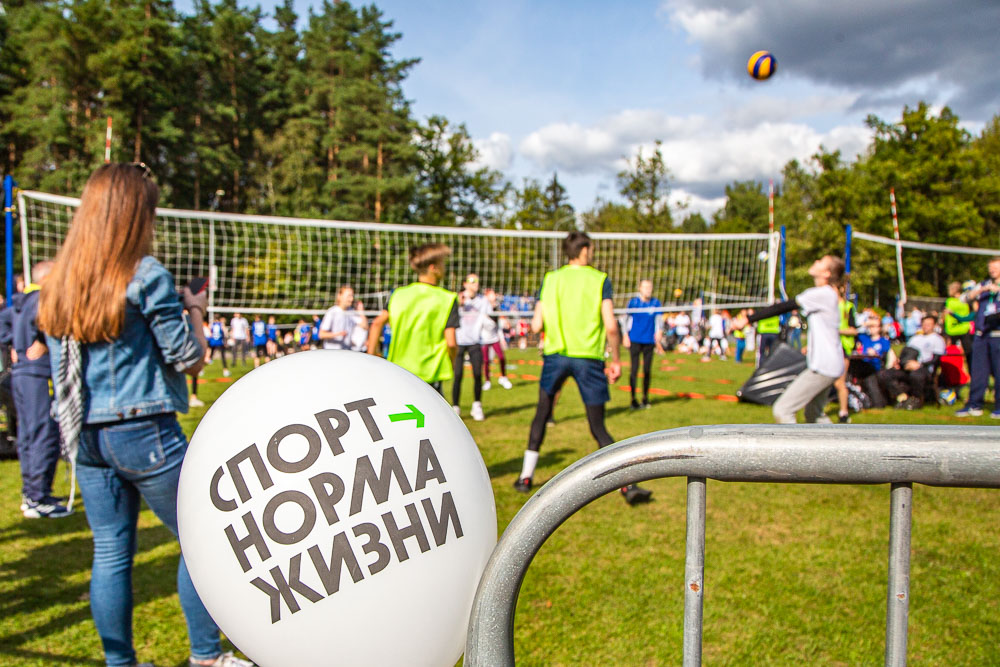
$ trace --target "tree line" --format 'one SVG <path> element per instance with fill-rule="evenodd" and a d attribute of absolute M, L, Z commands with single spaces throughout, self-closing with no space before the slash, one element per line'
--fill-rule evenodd
<path fill-rule="evenodd" d="M 171 0 L 3 0 L 0 27 L 0 166 L 28 188 L 77 195 L 92 169 L 103 161 L 106 118 L 114 121 L 113 160 L 146 162 L 157 176 L 163 205 L 191 209 L 389 222 L 533 229 L 657 232 L 759 232 L 767 229 L 767 196 L 764 183 L 744 180 L 726 186 L 726 206 L 710 217 L 668 204 L 671 186 L 670 159 L 660 143 L 629 158 L 616 180 L 621 201 L 596 200 L 591 210 L 576 212 L 558 175 L 514 183 L 495 170 L 477 165 L 478 153 L 464 124 L 439 116 L 415 119 L 402 86 L 419 59 L 395 57 L 394 48 L 401 36 L 377 6 L 326 0 L 299 18 L 291 0 L 278 4 L 270 21 L 259 7 L 242 7 L 237 0 L 195 0 L 191 14 L 179 13 Z M 977 136 L 969 133 L 947 107 L 935 113 L 923 102 L 904 108 L 899 121 L 867 118 L 873 141 L 856 160 L 822 148 L 805 164 L 789 161 L 777 182 L 775 219 L 788 230 L 789 280 L 794 288 L 807 281 L 805 271 L 815 254 L 843 249 L 844 226 L 891 236 L 888 191 L 893 186 L 899 199 L 900 230 L 904 238 L 946 244 L 1000 247 L 1000 117 L 994 117 Z M 945 282 L 966 269 L 964 258 L 936 255 L 933 261 L 914 253 L 904 255 L 913 293 L 940 293 Z M 857 245 L 853 266 L 856 284 L 891 295 L 896 275 L 886 249 Z"/>

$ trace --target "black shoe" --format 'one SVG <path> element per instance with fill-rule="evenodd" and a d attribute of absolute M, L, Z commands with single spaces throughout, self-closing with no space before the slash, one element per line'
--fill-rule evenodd
<path fill-rule="evenodd" d="M 841 424 L 847 424 L 851 423 L 850 416 L 848 415 L 839 415 L 838 418 L 838 423 Z"/>
<path fill-rule="evenodd" d="M 642 488 L 635 484 L 633 484 L 621 489 L 621 492 L 626 502 L 630 505 L 634 505 L 651 501 L 652 491 Z"/>
<path fill-rule="evenodd" d="M 637 410 L 641 407 L 637 400 L 633 399 L 632 398 L 631 405 L 631 409 L 633 410 Z"/>
<path fill-rule="evenodd" d="M 524 478 L 520 478 L 514 482 L 513 486 L 516 491 L 523 493 L 529 493 L 531 489 L 532 485 L 532 480 L 529 476 Z"/>

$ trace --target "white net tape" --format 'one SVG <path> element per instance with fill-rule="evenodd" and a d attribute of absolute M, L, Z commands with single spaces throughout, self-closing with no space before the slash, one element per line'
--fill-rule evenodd
<path fill-rule="evenodd" d="M 502 310 L 530 311 L 545 272 L 562 265 L 561 246 L 564 233 L 378 224 L 229 214 L 159 208 L 154 253 L 182 284 L 197 276 L 212 277 L 211 308 L 219 312 L 319 315 L 331 305 L 340 284 L 350 284 L 370 312 L 384 307 L 391 290 L 414 279 L 408 264 L 408 247 L 434 241 L 448 244 L 453 252 L 443 286 L 458 290 L 466 273 L 477 272 L 482 286 L 503 295 Z M 693 298 L 715 292 L 714 306 L 724 308 L 767 303 L 769 278 L 773 282 L 774 264 L 768 234 L 632 234 L 594 233 L 595 266 L 609 274 L 616 293 L 615 302 L 620 311 L 643 277 L 654 282 L 654 295 L 670 310 L 688 309 Z M 34 261 L 52 258 L 61 243 L 80 200 L 30 191 L 19 192 L 24 270 Z"/>

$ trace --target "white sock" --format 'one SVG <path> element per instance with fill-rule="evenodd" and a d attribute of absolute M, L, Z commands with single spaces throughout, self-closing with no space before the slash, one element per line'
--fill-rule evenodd
<path fill-rule="evenodd" d="M 539 456 L 539 451 L 525 450 L 521 474 L 519 479 L 532 478 Z"/>

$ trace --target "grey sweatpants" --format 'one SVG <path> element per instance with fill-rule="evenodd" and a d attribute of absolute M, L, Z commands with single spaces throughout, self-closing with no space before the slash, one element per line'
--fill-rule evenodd
<path fill-rule="evenodd" d="M 805 422 L 810 423 L 830 423 L 830 419 L 824 414 L 823 409 L 828 400 L 829 389 L 838 378 L 824 376 L 809 369 L 805 369 L 791 382 L 774 404 L 772 410 L 776 422 L 783 424 L 796 424 L 796 412 L 805 407 Z"/>

